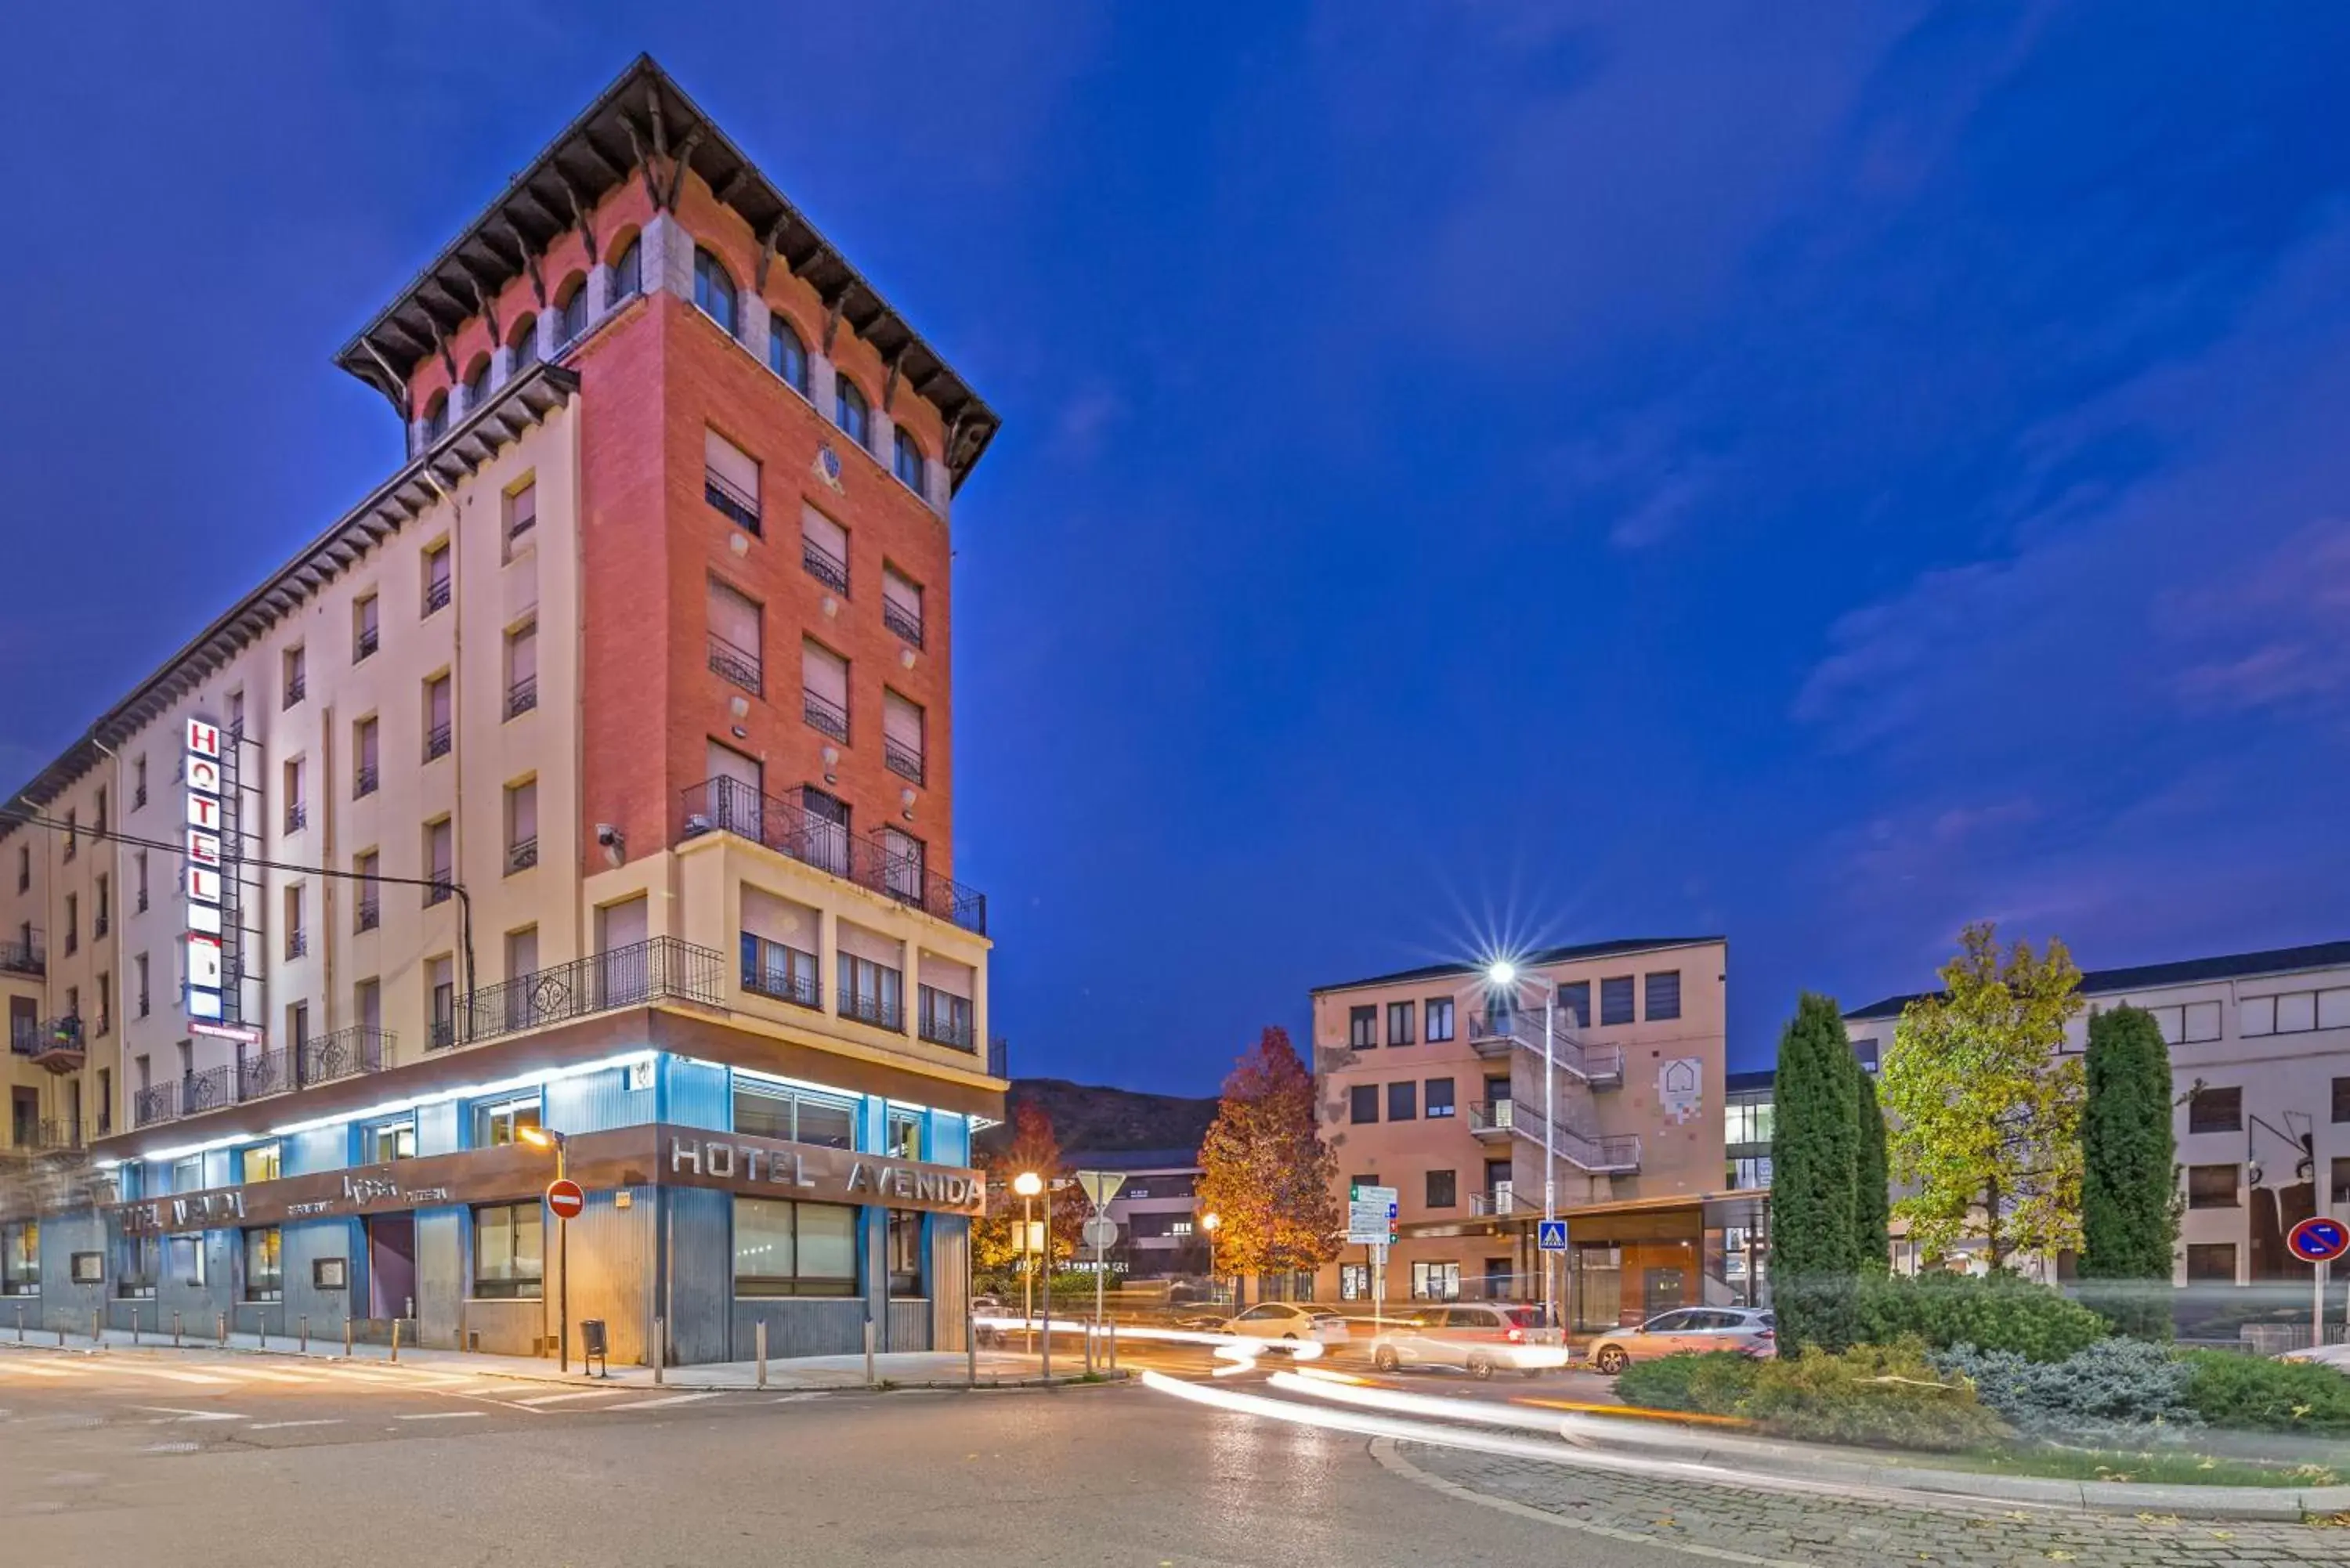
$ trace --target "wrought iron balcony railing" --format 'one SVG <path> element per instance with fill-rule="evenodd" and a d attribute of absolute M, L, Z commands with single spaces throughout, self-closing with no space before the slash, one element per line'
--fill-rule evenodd
<path fill-rule="evenodd" d="M 795 801 L 764 794 L 754 786 L 733 779 L 714 778 L 682 791 L 681 836 L 690 838 L 712 832 L 729 832 L 983 936 L 987 930 L 986 895 L 927 869 L 920 863 L 892 852 L 879 836 L 858 837 Z"/>
<path fill-rule="evenodd" d="M 925 1042 L 964 1051 L 973 1051 L 975 1044 L 972 1018 L 967 1001 L 962 1010 L 948 1006 L 941 992 L 936 1001 L 926 986 L 918 1012 L 918 1036 Z"/>
<path fill-rule="evenodd" d="M 849 568 L 846 561 L 815 540 L 803 536 L 802 558 L 804 570 L 826 587 L 846 597 L 850 592 Z"/>
<path fill-rule="evenodd" d="M 176 1118 L 178 1113 L 178 1084 L 167 1082 L 135 1091 L 132 1097 L 132 1126 L 140 1127 Z"/>
<path fill-rule="evenodd" d="M 537 707 L 537 695 L 535 677 L 526 677 L 514 682 L 507 690 L 504 704 L 504 717 L 510 721 Z"/>
<path fill-rule="evenodd" d="M 743 991 L 820 1011 L 824 1002 L 817 955 L 747 933 L 743 938 L 741 984 Z"/>
<path fill-rule="evenodd" d="M 538 842 L 536 836 L 515 841 L 507 849 L 505 864 L 507 873 L 512 874 L 536 867 L 538 862 Z"/>
<path fill-rule="evenodd" d="M 712 507 L 754 535 L 761 535 L 762 526 L 759 504 L 756 497 L 746 493 L 712 470 L 705 469 L 705 499 Z"/>
<path fill-rule="evenodd" d="M 307 682 L 305 677 L 297 674 L 286 680 L 282 704 L 284 708 L 289 709 L 302 701 L 307 694 Z"/>
<path fill-rule="evenodd" d="M 303 1042 L 299 1048 L 300 1081 L 306 1085 L 329 1082 L 350 1076 L 380 1071 L 391 1057 L 394 1036 L 380 1028 L 354 1026 Z"/>
<path fill-rule="evenodd" d="M 289 834 L 304 829 L 307 825 L 307 804 L 298 801 L 287 804 L 285 815 L 285 831 Z"/>
<path fill-rule="evenodd" d="M 429 762 L 444 755 L 451 750 L 452 735 L 452 725 L 446 722 L 428 729 L 425 760 Z"/>
<path fill-rule="evenodd" d="M 307 930 L 297 928 L 286 931 L 285 953 L 286 959 L 290 961 L 306 957 L 307 952 Z"/>
<path fill-rule="evenodd" d="M 882 617 L 885 626 L 916 649 L 923 647 L 923 620 L 920 614 L 896 602 L 885 596 L 882 607 Z"/>
<path fill-rule="evenodd" d="M 40 930 L 34 929 L 13 940 L 0 941 L 0 971 L 40 978 L 46 971 L 46 953 Z"/>
<path fill-rule="evenodd" d="M 921 752 L 885 735 L 883 742 L 884 762 L 889 770 L 919 785 L 925 782 L 924 756 Z"/>
<path fill-rule="evenodd" d="M 356 768 L 354 775 L 354 798 L 363 798 L 376 792 L 380 786 L 380 769 L 375 763 L 367 763 Z"/>
<path fill-rule="evenodd" d="M 432 1044 L 435 1048 L 475 1043 L 612 1010 L 680 1000 L 715 1007 L 724 1004 L 724 954 L 671 937 L 658 937 L 513 978 L 454 1000 L 444 1016 L 434 1021 Z"/>
<path fill-rule="evenodd" d="M 432 581 L 427 585 L 422 614 L 428 617 L 447 607 L 452 597 L 452 580 L 443 576 Z"/>
<path fill-rule="evenodd" d="M 378 628 L 371 627 L 360 630 L 355 638 L 353 658 L 353 663 L 363 661 L 378 651 L 380 645 L 380 634 Z"/>
<path fill-rule="evenodd" d="M 238 1074 L 233 1065 L 223 1064 L 216 1067 L 182 1074 L 179 1088 L 180 1115 L 190 1116 L 236 1104 Z"/>
<path fill-rule="evenodd" d="M 377 929 L 380 926 L 381 906 L 380 895 L 361 897 L 355 905 L 355 930 L 360 932 Z"/>
<path fill-rule="evenodd" d="M 449 881 L 450 873 L 445 867 L 437 869 L 430 873 L 433 882 L 425 890 L 424 903 L 427 907 L 437 905 L 449 900 L 452 895 L 452 884 Z"/>
<path fill-rule="evenodd" d="M 837 1011 L 840 1017 L 862 1023 L 893 1032 L 903 1032 L 903 1005 L 900 998 L 844 993 L 838 997 Z"/>
<path fill-rule="evenodd" d="M 845 745 L 849 740 L 849 717 L 845 708 L 832 700 L 812 690 L 804 690 L 803 712 L 807 724 Z"/>
<path fill-rule="evenodd" d="M 755 695 L 763 693 L 763 670 L 760 656 L 739 647 L 712 631 L 709 636 L 707 661 L 709 670 L 723 679 Z"/>
<path fill-rule="evenodd" d="M 237 1088 L 240 1101 L 247 1101 L 287 1091 L 295 1086 L 289 1075 L 290 1064 L 287 1049 L 256 1052 L 241 1058 L 237 1064 Z"/>

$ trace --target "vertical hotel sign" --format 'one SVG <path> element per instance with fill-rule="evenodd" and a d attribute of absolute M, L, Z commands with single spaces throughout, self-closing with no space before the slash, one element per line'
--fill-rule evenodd
<path fill-rule="evenodd" d="M 224 1016 L 223 884 L 223 772 L 221 761 L 222 733 L 216 724 L 191 718 L 185 729 L 186 1008 L 191 1020 L 220 1021 Z"/>

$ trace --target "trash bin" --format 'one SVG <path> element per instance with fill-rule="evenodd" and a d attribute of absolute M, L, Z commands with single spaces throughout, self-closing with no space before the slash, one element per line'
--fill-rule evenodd
<path fill-rule="evenodd" d="M 608 1336 L 606 1320 L 588 1319 L 580 1322 L 581 1358 L 583 1372 L 590 1370 L 590 1363 L 598 1376 L 607 1376 L 609 1371 L 606 1363 Z"/>

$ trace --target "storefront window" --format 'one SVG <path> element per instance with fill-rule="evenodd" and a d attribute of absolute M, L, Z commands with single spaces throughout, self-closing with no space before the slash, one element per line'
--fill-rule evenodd
<path fill-rule="evenodd" d="M 173 1193 L 184 1193 L 201 1189 L 204 1186 L 202 1156 L 195 1156 L 174 1161 L 170 1169 L 169 1190 Z"/>
<path fill-rule="evenodd" d="M 413 1158 L 416 1152 L 416 1132 L 413 1116 L 395 1121 L 380 1124 L 363 1129 L 361 1135 L 361 1164 L 384 1163 Z"/>
<path fill-rule="evenodd" d="M 490 1147 L 509 1145 L 515 1142 L 520 1129 L 541 1126 L 541 1106 L 537 1096 L 477 1106 L 474 1110 L 473 1147 Z"/>
<path fill-rule="evenodd" d="M 734 1131 L 753 1136 L 846 1149 L 854 1148 L 855 1107 L 849 1103 L 800 1094 L 781 1086 L 738 1079 L 733 1095 Z"/>
<path fill-rule="evenodd" d="M 149 1235 L 124 1238 L 121 1250 L 122 1264 L 117 1278 L 117 1293 L 120 1297 L 130 1299 L 151 1299 L 154 1297 L 160 1267 L 160 1238 Z"/>
<path fill-rule="evenodd" d="M 200 1287 L 206 1283 L 206 1251 L 203 1234 L 200 1233 L 169 1238 L 167 1247 L 171 1278 L 182 1284 Z"/>
<path fill-rule="evenodd" d="M 1412 1299 L 1425 1301 L 1456 1301 L 1460 1294 L 1460 1264 L 1456 1262 L 1416 1262 L 1412 1264 L 1411 1292 Z"/>
<path fill-rule="evenodd" d="M 893 1108 L 888 1112 L 884 1153 L 893 1158 L 919 1161 L 924 1158 L 924 1116 L 919 1111 Z"/>
<path fill-rule="evenodd" d="M 891 1210 L 888 1223 L 889 1292 L 895 1298 L 920 1297 L 926 1295 L 923 1238 L 923 1215 L 919 1211 Z"/>
<path fill-rule="evenodd" d="M 1368 1300 L 1370 1294 L 1368 1264 L 1347 1263 L 1340 1267 L 1340 1300 L 1345 1301 Z"/>
<path fill-rule="evenodd" d="M 244 1183 L 277 1180 L 282 1173 L 282 1144 L 275 1141 L 242 1150 L 239 1156 L 240 1179 Z"/>
<path fill-rule="evenodd" d="M 0 1295 L 37 1295 L 40 1282 L 39 1227 L 36 1220 L 0 1227 Z"/>
<path fill-rule="evenodd" d="M 245 1268 L 244 1299 L 249 1302 L 279 1302 L 283 1300 L 282 1232 L 276 1227 L 247 1229 L 244 1233 Z"/>
<path fill-rule="evenodd" d="M 857 1293 L 856 1208 L 738 1196 L 734 1207 L 734 1293 L 739 1297 L 849 1296 Z"/>
<path fill-rule="evenodd" d="M 541 1203 L 536 1201 L 477 1208 L 474 1211 L 473 1296 L 478 1299 L 536 1300 L 543 1298 L 543 1218 Z"/>

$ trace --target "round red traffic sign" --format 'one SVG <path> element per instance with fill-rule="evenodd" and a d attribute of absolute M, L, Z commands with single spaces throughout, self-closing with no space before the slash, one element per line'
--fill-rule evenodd
<path fill-rule="evenodd" d="M 2286 1240 L 2287 1248 L 2296 1258 L 2312 1264 L 2326 1262 L 2350 1252 L 2350 1224 L 2326 1215 L 2303 1220 L 2289 1231 Z"/>
<path fill-rule="evenodd" d="M 546 1201 L 557 1218 L 565 1220 L 577 1217 L 585 1210 L 585 1190 L 576 1182 L 564 1178 L 552 1182 L 546 1190 Z"/>

